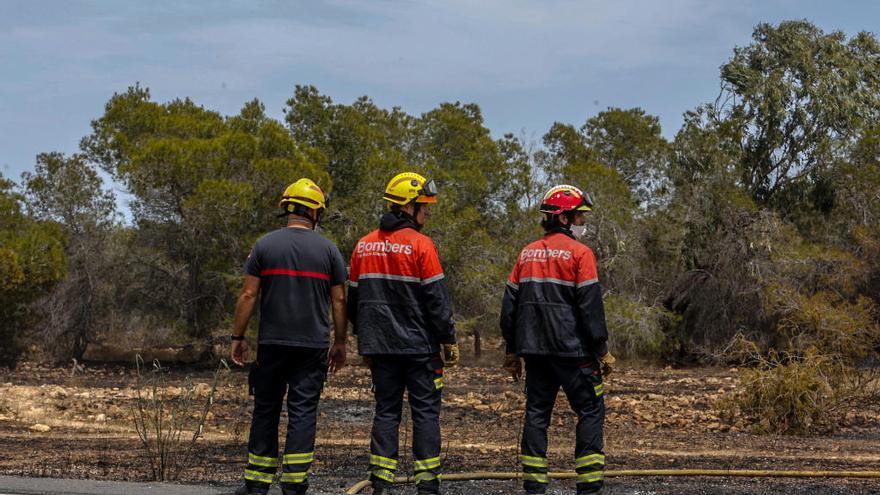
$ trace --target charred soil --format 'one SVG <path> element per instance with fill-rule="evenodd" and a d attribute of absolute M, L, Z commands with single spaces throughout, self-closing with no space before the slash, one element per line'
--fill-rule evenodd
<path fill-rule="evenodd" d="M 715 409 L 715 402 L 737 384 L 737 370 L 714 368 L 681 369 L 644 367 L 620 370 L 610 377 L 607 387 L 606 451 L 609 470 L 683 468 L 808 470 L 876 470 L 880 462 L 880 417 L 870 411 L 853 411 L 834 435 L 802 437 L 757 435 L 745 423 L 724 424 Z M 0 376 L 0 475 L 145 481 L 152 475 L 133 426 L 132 409 L 136 394 L 134 369 L 128 367 L 91 365 L 71 376 L 70 370 L 25 364 Z M 518 471 L 518 446 L 524 401 L 522 383 L 513 383 L 497 365 L 495 355 L 447 371 L 442 420 L 446 471 Z M 320 489 L 334 491 L 365 477 L 373 405 L 367 368 L 350 366 L 329 378 L 320 404 L 315 478 L 330 485 Z M 229 372 L 219 388 L 203 435 L 180 482 L 231 485 L 239 481 L 244 464 L 250 410 L 246 372 Z M 608 480 L 609 493 L 880 493 L 880 481 L 836 480 L 793 480 L 618 478 Z M 560 394 L 551 427 L 549 460 L 552 471 L 571 471 L 575 417 Z M 447 493 L 515 493 L 516 482 L 449 483 Z M 198 394 L 207 394 L 212 372 L 172 368 L 167 386 L 180 390 L 187 375 L 192 378 Z M 408 420 L 405 414 L 401 434 L 401 475 L 412 469 Z M 553 484 L 560 490 L 570 485 L 562 482 Z M 410 493 L 412 487 L 398 489 L 397 493 Z"/>

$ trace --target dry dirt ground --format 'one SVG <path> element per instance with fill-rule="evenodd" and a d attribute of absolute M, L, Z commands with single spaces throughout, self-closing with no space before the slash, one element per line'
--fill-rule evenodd
<path fill-rule="evenodd" d="M 609 378 L 607 389 L 606 450 L 609 469 L 690 468 L 808 470 L 877 470 L 880 465 L 880 416 L 855 410 L 837 433 L 827 436 L 802 437 L 757 435 L 745 424 L 724 425 L 713 405 L 736 384 L 737 370 L 710 368 L 680 369 L 648 367 L 622 368 Z M 16 371 L 0 371 L 0 470 L 1 475 L 138 481 L 151 479 L 149 464 L 133 427 L 132 412 L 137 402 L 136 371 L 131 367 L 90 364 L 77 371 L 23 364 Z M 523 404 L 522 385 L 513 382 L 496 365 L 500 356 L 487 356 L 447 371 L 442 418 L 446 472 L 516 471 Z M 314 479 L 321 484 L 321 493 L 335 493 L 365 476 L 372 409 L 368 370 L 359 366 L 350 366 L 329 378 L 321 401 Z M 205 429 L 179 481 L 231 486 L 239 481 L 245 457 L 250 405 L 246 388 L 246 372 L 223 373 Z M 609 493 L 645 494 L 684 493 L 880 493 L 880 480 L 840 480 L 617 478 L 608 480 Z M 572 470 L 574 416 L 560 395 L 552 426 L 549 458 L 552 472 Z M 207 397 L 213 372 L 172 366 L 161 394 L 174 396 L 187 388 L 185 377 L 191 377 L 198 398 Z M 516 482 L 447 483 L 447 493 L 516 493 Z M 411 468 L 408 434 L 401 432 L 402 472 Z M 570 483 L 557 482 L 553 492 L 570 489 Z M 411 493 L 412 487 L 398 489 L 396 493 Z"/>

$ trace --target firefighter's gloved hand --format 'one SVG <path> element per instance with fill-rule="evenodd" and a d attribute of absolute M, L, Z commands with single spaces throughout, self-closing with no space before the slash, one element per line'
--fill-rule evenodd
<path fill-rule="evenodd" d="M 444 365 L 447 367 L 453 367 L 457 365 L 459 361 L 460 356 L 460 352 L 459 347 L 457 343 L 450 344 L 442 344 L 442 350 Z"/>
<path fill-rule="evenodd" d="M 520 359 L 517 355 L 512 353 L 507 353 L 504 358 L 503 368 L 509 372 L 515 381 L 519 381 L 522 376 L 522 364 Z"/>
<path fill-rule="evenodd" d="M 600 364 L 602 376 L 606 377 L 612 373 L 616 360 L 613 355 L 609 351 L 598 359 Z"/>

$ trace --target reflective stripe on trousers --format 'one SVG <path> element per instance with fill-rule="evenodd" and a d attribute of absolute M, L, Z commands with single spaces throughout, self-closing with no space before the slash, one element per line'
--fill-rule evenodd
<path fill-rule="evenodd" d="M 265 489 L 270 486 L 280 465 L 281 469 L 280 481 L 287 488 L 295 489 L 300 492 L 308 488 L 308 473 L 315 456 L 314 447 L 317 416 L 317 408 L 327 371 L 327 350 L 271 345 L 265 344 L 258 348 L 257 361 L 252 368 L 249 377 L 249 383 L 254 395 L 254 409 L 248 447 L 248 464 L 244 474 L 244 479 L 250 488 Z M 279 456 L 278 434 L 280 417 L 286 395 L 288 422 L 284 454 Z"/>
<path fill-rule="evenodd" d="M 412 442 L 414 462 L 414 479 L 422 493 L 438 493 L 441 475 L 440 442 L 440 426 L 439 421 L 443 383 L 442 376 L 442 362 L 438 355 L 425 356 L 374 356 L 371 370 L 376 406 L 371 437 L 370 473 L 374 482 L 387 483 L 392 481 L 396 468 L 399 449 L 399 429 L 401 420 L 404 394 L 408 392 L 412 430 Z"/>
<path fill-rule="evenodd" d="M 526 490 L 538 493 L 544 491 L 549 480 L 546 455 L 548 442 L 547 432 L 559 389 L 563 388 L 570 407 L 578 416 L 576 431 L 575 462 L 577 474 L 578 494 L 595 493 L 602 489 L 605 458 L 602 452 L 603 446 L 604 402 L 605 391 L 601 376 L 598 372 L 598 363 L 576 358 L 564 358 L 549 356 L 525 356 L 526 384 L 526 408 L 521 447 L 521 460 L 523 475 L 523 485 Z"/>

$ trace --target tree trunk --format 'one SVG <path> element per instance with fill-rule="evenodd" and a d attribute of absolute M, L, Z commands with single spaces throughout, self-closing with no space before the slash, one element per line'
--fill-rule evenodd
<path fill-rule="evenodd" d="M 474 355 L 476 358 L 480 358 L 482 354 L 481 333 L 478 325 L 475 325 L 473 330 L 474 342 Z"/>

